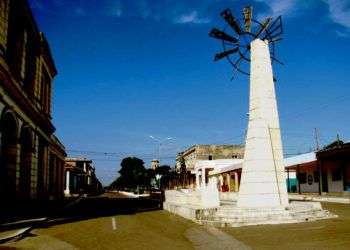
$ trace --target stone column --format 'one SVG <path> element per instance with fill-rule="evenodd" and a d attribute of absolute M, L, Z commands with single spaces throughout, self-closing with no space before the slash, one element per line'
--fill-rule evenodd
<path fill-rule="evenodd" d="M 223 177 L 220 173 L 219 179 L 220 187 L 220 191 L 222 191 L 223 181 Z"/>
<path fill-rule="evenodd" d="M 39 140 L 37 135 L 35 133 L 34 135 L 34 149 L 32 165 L 31 170 L 31 188 L 32 198 L 37 198 L 37 187 L 38 175 L 37 177 L 38 169 L 38 154 L 39 148 L 38 150 L 39 144 Z"/>
<path fill-rule="evenodd" d="M 199 168 L 196 172 L 196 188 L 197 190 L 200 186 L 199 176 L 200 176 L 199 172 Z"/>
<path fill-rule="evenodd" d="M 70 193 L 70 171 L 66 171 L 66 187 L 64 191 L 65 195 L 69 195 Z"/>
<path fill-rule="evenodd" d="M 7 48 L 7 43 L 8 25 L 9 6 L 9 1 L 7 0 L 1 0 L 0 3 L 0 53 L 1 55 L 5 55 Z"/>
<path fill-rule="evenodd" d="M 288 205 L 288 196 L 286 186 L 286 181 L 283 162 L 283 154 L 280 131 L 278 114 L 270 55 L 269 52 L 268 42 L 256 38 L 251 44 L 250 93 L 248 130 L 247 131 L 245 151 L 242 173 L 241 183 L 237 203 L 237 207 L 284 207 Z"/>
<path fill-rule="evenodd" d="M 235 183 L 234 181 L 235 184 L 234 191 L 237 192 L 239 191 L 239 187 L 238 174 L 237 172 L 234 172 L 234 179 Z"/>
<path fill-rule="evenodd" d="M 15 164 L 16 182 L 16 188 L 17 196 L 19 196 L 20 192 L 20 164 L 21 158 L 20 160 L 21 152 L 21 145 L 17 142 L 15 147 L 16 155 Z"/>
<path fill-rule="evenodd" d="M 206 176 L 205 169 L 203 166 L 202 171 L 202 180 L 201 178 L 202 184 L 200 185 L 204 188 L 206 185 L 206 180 L 205 182 Z"/>
<path fill-rule="evenodd" d="M 231 177 L 229 173 L 226 175 L 227 180 L 228 190 L 229 193 L 231 190 Z"/>

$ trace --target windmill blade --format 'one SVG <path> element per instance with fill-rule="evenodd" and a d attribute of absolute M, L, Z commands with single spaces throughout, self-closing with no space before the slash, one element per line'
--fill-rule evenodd
<path fill-rule="evenodd" d="M 235 63 L 233 65 L 234 68 L 239 72 L 246 75 L 249 75 L 249 73 L 241 69 L 239 65 L 242 61 L 244 58 L 246 54 L 249 50 L 250 49 L 246 49 L 242 54 L 240 51 L 240 55 L 241 55 L 239 59 L 237 59 Z"/>
<path fill-rule="evenodd" d="M 230 9 L 225 9 L 221 14 L 221 15 L 233 30 L 239 35 L 243 33 L 241 28 L 240 27 L 239 23 L 236 21 L 231 12 Z"/>
<path fill-rule="evenodd" d="M 260 28 L 256 34 L 255 37 L 258 38 L 261 34 L 262 33 L 267 29 L 269 25 L 272 20 L 272 19 L 273 18 L 269 17 L 265 19 L 262 23 Z"/>
<path fill-rule="evenodd" d="M 282 19 L 280 15 L 266 30 L 266 34 L 264 38 L 263 39 L 275 40 L 280 39 L 280 37 L 283 33 Z"/>
<path fill-rule="evenodd" d="M 271 56 L 271 58 L 272 60 L 277 62 L 278 63 L 282 65 L 284 65 L 284 63 L 273 56 Z"/>
<path fill-rule="evenodd" d="M 236 53 L 239 51 L 239 47 L 235 47 L 237 48 L 232 49 L 219 53 L 215 55 L 214 61 L 217 61 L 231 54 Z"/>
<path fill-rule="evenodd" d="M 245 31 L 247 32 L 251 32 L 251 27 L 252 11 L 252 7 L 250 6 L 248 6 L 243 9 L 243 10 L 245 25 Z"/>
<path fill-rule="evenodd" d="M 209 36 L 217 39 L 223 40 L 234 43 L 238 43 L 238 39 L 235 38 L 216 28 L 213 28 L 209 34 Z"/>
<path fill-rule="evenodd" d="M 268 41 L 271 43 L 273 43 L 283 40 L 283 38 L 279 37 L 275 38 L 273 38 Z"/>

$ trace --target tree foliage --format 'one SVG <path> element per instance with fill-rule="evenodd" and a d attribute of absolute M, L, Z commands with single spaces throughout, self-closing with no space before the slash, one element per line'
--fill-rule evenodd
<path fill-rule="evenodd" d="M 147 177 L 146 174 L 146 169 L 145 169 L 143 160 L 140 159 L 135 157 L 127 157 L 122 160 L 121 165 L 121 169 L 118 171 L 120 175 L 110 186 L 113 188 L 122 189 L 135 189 L 139 187 L 145 186 Z"/>
<path fill-rule="evenodd" d="M 151 189 L 157 177 L 159 182 L 159 187 L 162 189 L 167 187 L 170 179 L 174 179 L 173 174 L 171 167 L 167 165 L 163 165 L 159 167 L 154 170 L 145 168 L 143 160 L 135 157 L 127 157 L 122 160 L 121 165 L 121 169 L 118 171 L 120 175 L 116 180 L 112 182 L 109 188 L 113 189 L 124 190 L 129 190 L 134 191 L 142 189 Z"/>
<path fill-rule="evenodd" d="M 164 176 L 168 175 L 171 169 L 171 167 L 167 165 L 162 165 L 155 169 L 155 174 L 158 174 Z"/>

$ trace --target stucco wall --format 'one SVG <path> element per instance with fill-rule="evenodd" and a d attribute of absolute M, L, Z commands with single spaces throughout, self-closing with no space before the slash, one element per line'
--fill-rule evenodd
<path fill-rule="evenodd" d="M 319 182 L 315 182 L 314 178 L 315 180 L 314 171 L 317 170 L 313 168 L 311 169 L 306 169 L 302 170 L 303 173 L 306 173 L 307 179 L 308 181 L 308 176 L 310 176 L 311 175 L 313 180 L 311 186 L 308 182 L 304 184 L 300 184 L 300 191 L 303 192 L 312 192 L 317 193 L 319 190 Z"/>

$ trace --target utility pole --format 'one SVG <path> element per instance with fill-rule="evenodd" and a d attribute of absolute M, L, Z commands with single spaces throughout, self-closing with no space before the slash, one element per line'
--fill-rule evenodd
<path fill-rule="evenodd" d="M 319 142 L 319 132 L 317 128 L 314 128 L 314 135 L 316 148 L 314 149 L 317 151 L 319 151 L 320 147 L 319 148 L 320 143 Z"/>
<path fill-rule="evenodd" d="M 172 140 L 176 139 L 172 137 L 168 137 L 163 139 L 159 139 L 151 135 L 148 137 L 157 142 L 158 146 L 158 154 L 159 166 L 160 164 L 160 153 L 161 147 L 166 141 L 171 140 Z"/>

